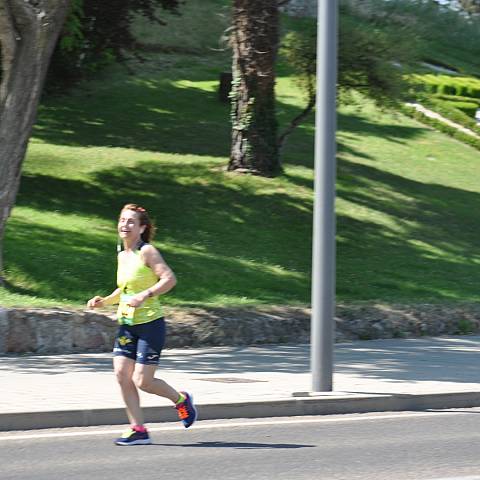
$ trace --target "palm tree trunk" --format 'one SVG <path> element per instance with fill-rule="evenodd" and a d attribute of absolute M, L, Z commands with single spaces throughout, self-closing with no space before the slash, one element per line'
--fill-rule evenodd
<path fill-rule="evenodd" d="M 280 169 L 277 143 L 277 122 L 275 112 L 275 63 L 278 47 L 279 36 L 278 31 L 278 9 L 277 2 L 273 0 L 234 0 L 232 40 L 233 52 L 232 113 L 232 142 L 231 155 L 228 169 L 249 172 L 267 176 L 277 174 Z"/>

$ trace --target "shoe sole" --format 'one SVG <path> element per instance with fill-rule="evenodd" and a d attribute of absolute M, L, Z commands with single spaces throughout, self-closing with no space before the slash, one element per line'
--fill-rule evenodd
<path fill-rule="evenodd" d="M 130 442 L 115 441 L 114 443 L 117 445 L 121 446 L 140 445 L 147 445 L 152 443 L 151 439 L 144 439 L 142 440 L 137 440 Z"/>
<path fill-rule="evenodd" d="M 193 395 L 192 394 L 188 394 L 190 398 L 190 403 L 191 401 L 192 408 L 195 414 L 194 413 L 194 418 L 191 424 L 187 426 L 184 422 L 185 429 L 190 427 L 194 424 L 197 419 L 198 415 L 198 412 L 194 404 L 193 397 Z"/>

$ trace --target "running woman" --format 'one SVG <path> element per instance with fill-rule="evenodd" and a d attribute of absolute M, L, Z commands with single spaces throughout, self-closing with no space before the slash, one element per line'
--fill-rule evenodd
<path fill-rule="evenodd" d="M 170 291 L 176 284 L 175 275 L 156 248 L 149 243 L 154 235 L 154 228 L 145 209 L 135 204 L 127 204 L 121 210 L 118 223 L 119 247 L 117 277 L 118 288 L 106 297 L 96 296 L 89 300 L 87 306 L 92 309 L 119 303 L 117 314 L 119 327 L 114 346 L 114 369 L 122 394 L 131 428 L 114 442 L 118 445 L 129 445 L 150 444 L 151 440 L 145 427 L 143 414 L 141 409 L 138 389 L 167 398 L 173 402 L 180 418 L 187 429 L 196 421 L 197 413 L 191 394 L 183 391 L 177 391 L 164 381 L 154 376 L 165 341 L 165 323 L 160 302 L 157 297 Z"/>

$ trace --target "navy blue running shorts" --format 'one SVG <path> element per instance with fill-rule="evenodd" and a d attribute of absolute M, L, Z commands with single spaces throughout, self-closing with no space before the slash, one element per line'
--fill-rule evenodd
<path fill-rule="evenodd" d="M 113 352 L 114 356 L 123 356 L 134 360 L 138 363 L 148 365 L 158 365 L 161 352 L 164 346 L 165 342 L 166 327 L 164 318 L 163 317 L 156 320 L 142 324 L 134 325 L 120 325 L 115 341 Z"/>

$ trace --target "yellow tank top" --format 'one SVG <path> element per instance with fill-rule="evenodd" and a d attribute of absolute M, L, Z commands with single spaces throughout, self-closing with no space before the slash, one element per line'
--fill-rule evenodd
<path fill-rule="evenodd" d="M 140 254 L 140 250 L 136 250 L 134 255 L 128 257 L 122 262 L 118 261 L 117 274 L 117 285 L 121 290 L 120 301 L 117 313 L 118 322 L 121 324 L 133 325 L 146 323 L 157 319 L 163 316 L 163 310 L 158 297 L 148 297 L 140 307 L 134 308 L 128 306 L 129 299 L 134 295 L 139 293 L 149 288 L 158 282 L 158 278 L 150 268 L 144 264 Z"/>

